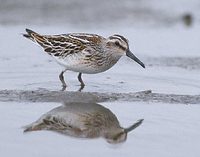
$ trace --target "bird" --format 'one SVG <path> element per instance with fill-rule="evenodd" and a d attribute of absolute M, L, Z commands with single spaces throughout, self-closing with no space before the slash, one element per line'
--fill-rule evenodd
<path fill-rule="evenodd" d="M 121 35 L 115 34 L 106 38 L 102 36 L 96 34 L 80 33 L 74 33 L 54 35 L 42 35 L 35 32 L 29 29 L 26 29 L 26 34 L 22 35 L 36 43 L 44 49 L 44 51 L 55 59 L 57 63 L 61 65 L 63 69 L 59 75 L 59 78 L 62 84 L 62 90 L 65 90 L 67 86 L 63 75 L 67 70 L 71 71 L 78 72 L 78 79 L 80 83 L 81 87 L 80 88 L 80 92 L 84 87 L 85 85 L 82 79 L 82 73 L 89 74 L 94 74 L 103 72 L 109 69 L 114 65 L 115 65 L 120 58 L 125 55 L 127 56 L 139 64 L 145 69 L 144 63 L 139 60 L 129 49 L 129 42 L 126 38 Z"/>
<path fill-rule="evenodd" d="M 112 111 L 105 107 L 99 104 L 95 103 L 78 103 L 65 103 L 62 105 L 53 109 L 46 113 L 42 115 L 39 119 L 32 123 L 23 127 L 24 129 L 24 133 L 43 130 L 52 131 L 68 136 L 72 137 L 85 139 L 104 138 L 107 142 L 111 144 L 115 144 L 125 142 L 127 138 L 127 134 L 142 124 L 143 120 L 144 119 L 140 119 L 129 127 L 125 128 L 121 127 L 117 118 Z"/>

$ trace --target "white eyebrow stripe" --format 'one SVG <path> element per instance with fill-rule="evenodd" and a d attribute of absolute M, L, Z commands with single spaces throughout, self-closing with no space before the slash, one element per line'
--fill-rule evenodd
<path fill-rule="evenodd" d="M 128 39 L 127 39 L 124 37 L 120 35 L 116 34 L 114 36 L 120 37 L 122 40 L 128 44 Z"/>
<path fill-rule="evenodd" d="M 123 41 L 121 38 L 121 37 L 114 35 L 112 37 L 113 39 L 116 38 L 120 40 L 122 43 Z"/>

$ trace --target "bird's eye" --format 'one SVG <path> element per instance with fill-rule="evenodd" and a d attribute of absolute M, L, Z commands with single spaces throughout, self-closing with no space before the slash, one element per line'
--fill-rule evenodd
<path fill-rule="evenodd" d="M 115 45 L 118 46 L 120 45 L 118 41 L 115 41 Z"/>

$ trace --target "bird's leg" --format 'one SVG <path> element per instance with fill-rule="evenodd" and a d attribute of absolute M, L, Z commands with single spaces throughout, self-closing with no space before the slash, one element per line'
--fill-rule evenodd
<path fill-rule="evenodd" d="M 84 87 L 85 85 L 81 77 L 82 73 L 79 73 L 78 78 L 78 79 L 81 84 L 81 86 L 79 90 L 80 92 Z"/>
<path fill-rule="evenodd" d="M 59 76 L 59 78 L 62 83 L 62 91 L 64 91 L 65 90 L 67 86 L 65 82 L 63 74 L 65 74 L 63 73 L 67 71 L 65 70 L 61 72 Z"/>

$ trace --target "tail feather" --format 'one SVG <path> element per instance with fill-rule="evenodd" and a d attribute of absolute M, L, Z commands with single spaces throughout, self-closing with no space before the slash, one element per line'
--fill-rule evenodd
<path fill-rule="evenodd" d="M 33 123 L 29 125 L 23 126 L 24 132 L 24 133 L 34 131 L 38 131 L 43 129 L 44 125 L 43 123 L 39 123 L 35 122 L 36 123 Z"/>
<path fill-rule="evenodd" d="M 23 36 L 31 40 L 42 47 L 46 53 L 47 52 L 50 56 L 52 54 L 50 53 L 55 53 L 55 50 L 52 49 L 52 45 L 51 41 L 50 41 L 48 36 L 46 35 L 41 35 L 29 29 L 26 29 L 27 34 L 23 34 Z"/>
<path fill-rule="evenodd" d="M 28 132 L 33 131 L 32 127 L 24 127 L 24 132 L 23 130 L 24 133 Z"/>
<path fill-rule="evenodd" d="M 27 38 L 31 38 L 32 37 L 28 34 L 23 34 L 23 36 Z"/>
<path fill-rule="evenodd" d="M 27 34 L 23 34 L 23 36 L 34 41 L 34 34 L 38 34 L 37 33 L 29 29 L 26 29 Z"/>
<path fill-rule="evenodd" d="M 45 40 L 43 36 L 29 29 L 26 29 L 27 34 L 23 34 L 23 36 L 29 39 L 34 41 L 35 42 L 39 43 L 40 44 L 43 42 L 45 42 Z"/>

